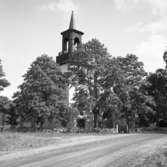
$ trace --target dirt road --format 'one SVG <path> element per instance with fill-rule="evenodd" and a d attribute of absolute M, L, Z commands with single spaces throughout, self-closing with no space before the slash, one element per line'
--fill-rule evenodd
<path fill-rule="evenodd" d="M 0 167 L 129 167 L 133 166 L 137 161 L 141 161 L 141 159 L 147 156 L 158 148 L 163 146 L 167 141 L 167 135 L 163 134 L 134 134 L 132 135 L 127 135 L 95 136 L 90 138 L 88 137 L 75 139 L 74 142 L 60 146 L 54 147 L 54 149 L 47 149 L 42 151 L 37 154 L 28 155 L 23 157 L 21 156 L 13 158 L 6 159 L 0 158 Z"/>

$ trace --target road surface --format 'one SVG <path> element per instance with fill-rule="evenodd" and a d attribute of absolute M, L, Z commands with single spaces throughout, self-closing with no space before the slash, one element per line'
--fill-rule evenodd
<path fill-rule="evenodd" d="M 142 157 L 147 156 L 151 151 L 155 151 L 159 147 L 166 143 L 167 143 L 167 135 L 163 134 L 134 134 L 130 135 L 114 135 L 108 136 L 110 135 L 104 136 L 94 136 L 94 139 L 89 141 L 89 137 L 84 138 L 80 137 L 78 143 L 77 141 L 78 139 L 73 142 L 60 147 L 55 147 L 54 149 L 48 150 L 35 154 L 24 156 L 15 157 L 15 158 L 0 159 L 0 167 L 129 167 L 133 166 L 133 162 L 135 162 Z"/>

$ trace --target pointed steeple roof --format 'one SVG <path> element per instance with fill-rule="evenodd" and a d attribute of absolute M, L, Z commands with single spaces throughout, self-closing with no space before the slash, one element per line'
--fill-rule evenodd
<path fill-rule="evenodd" d="M 75 29 L 75 24 L 74 15 L 74 11 L 72 11 L 71 18 L 70 22 L 69 29 Z"/>
<path fill-rule="evenodd" d="M 62 35 L 66 33 L 68 33 L 72 31 L 79 34 L 83 35 L 84 33 L 76 29 L 75 25 L 75 21 L 74 12 L 73 10 L 71 14 L 70 24 L 68 29 L 60 33 L 62 34 Z"/>

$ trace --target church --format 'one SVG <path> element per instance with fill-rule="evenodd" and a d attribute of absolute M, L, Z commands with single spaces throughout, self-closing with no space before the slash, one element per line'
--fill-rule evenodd
<path fill-rule="evenodd" d="M 82 36 L 84 33 L 76 29 L 75 24 L 74 16 L 74 12 L 72 11 L 70 23 L 69 28 L 61 33 L 62 37 L 62 50 L 57 57 L 56 61 L 61 67 L 62 72 L 66 72 L 68 69 L 68 61 L 71 54 L 75 51 L 79 49 L 82 45 Z"/>
<path fill-rule="evenodd" d="M 68 72 L 69 64 L 68 62 L 71 55 L 74 51 L 76 51 L 81 48 L 82 44 L 82 36 L 84 33 L 76 29 L 75 25 L 74 12 L 72 11 L 69 27 L 69 28 L 61 33 L 62 37 L 62 50 L 58 55 L 56 58 L 56 63 L 60 65 L 60 69 L 62 73 Z M 68 90 L 66 90 L 67 92 L 67 103 L 69 104 L 71 98 L 74 90 L 72 89 Z"/>

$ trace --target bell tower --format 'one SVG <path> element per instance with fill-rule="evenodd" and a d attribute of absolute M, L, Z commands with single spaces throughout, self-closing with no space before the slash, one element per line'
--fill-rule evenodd
<path fill-rule="evenodd" d="M 68 71 L 68 62 L 70 57 L 72 53 L 80 48 L 81 48 L 82 44 L 82 36 L 84 33 L 76 29 L 75 25 L 74 12 L 72 11 L 70 22 L 69 28 L 61 33 L 62 37 L 62 50 L 59 54 L 56 59 L 56 62 L 60 65 L 62 72 L 64 72 Z"/>
<path fill-rule="evenodd" d="M 56 63 L 60 65 L 60 69 L 62 73 L 68 72 L 69 68 L 69 61 L 70 57 L 74 51 L 76 51 L 81 48 L 82 44 L 82 36 L 84 33 L 80 31 L 77 30 L 75 26 L 74 14 L 73 10 L 72 12 L 70 22 L 69 28 L 61 33 L 62 37 L 62 50 L 58 55 L 56 58 Z M 72 88 L 67 87 L 66 91 L 65 89 L 67 99 L 66 97 L 65 103 L 69 105 L 70 101 L 70 98 L 71 100 L 73 95 L 74 89 Z"/>

